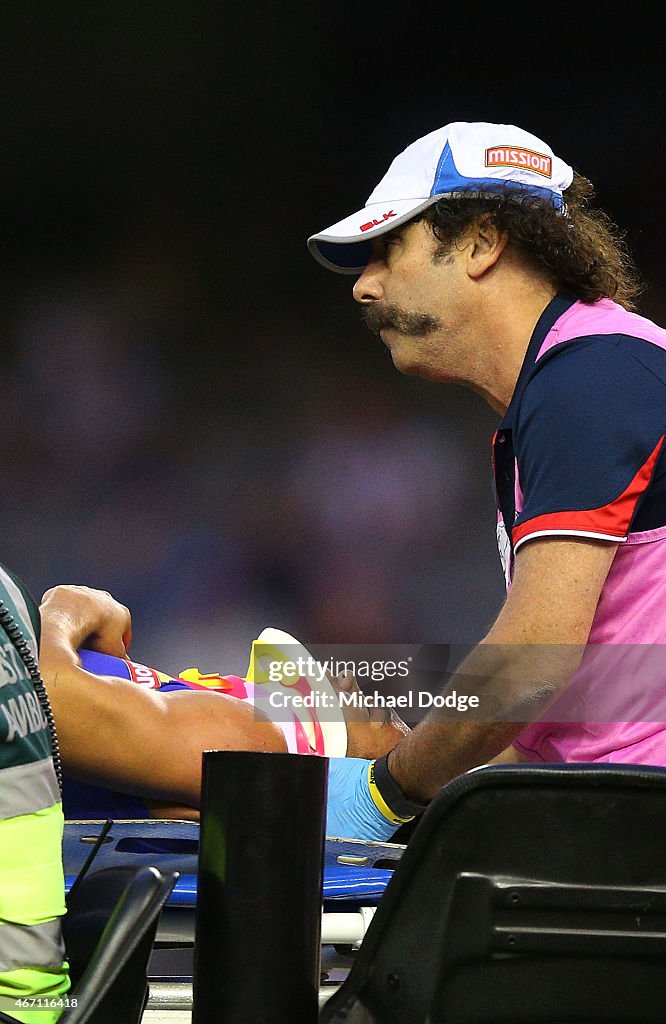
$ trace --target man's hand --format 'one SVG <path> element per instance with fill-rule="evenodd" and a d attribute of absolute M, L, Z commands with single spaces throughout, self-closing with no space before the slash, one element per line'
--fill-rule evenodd
<path fill-rule="evenodd" d="M 40 607 L 42 626 L 41 659 L 45 661 L 59 657 L 71 658 L 79 647 L 83 647 L 119 657 L 124 657 L 131 642 L 131 618 L 129 610 L 107 592 L 83 586 L 59 585 L 45 592 Z"/>
<path fill-rule="evenodd" d="M 347 758 L 376 758 L 385 754 L 411 731 L 393 709 L 378 707 L 367 708 L 363 702 L 363 694 L 354 675 L 350 672 L 344 672 L 334 676 L 327 672 L 328 678 L 337 694 L 357 695 L 355 703 L 342 704 L 342 708 L 347 728 L 348 741 Z"/>
<path fill-rule="evenodd" d="M 565 689 L 578 668 L 588 640 L 600 595 L 618 545 L 598 541 L 547 537 L 528 541 L 517 552 L 515 575 L 507 600 L 489 633 L 464 661 L 448 683 L 447 690 L 468 691 L 480 697 L 480 713 L 464 718 L 445 710 L 429 713 L 389 755 L 388 766 L 396 783 L 409 798 L 425 801 L 432 799 L 443 785 L 472 768 L 489 762 L 512 743 L 526 723 L 539 718 Z"/>

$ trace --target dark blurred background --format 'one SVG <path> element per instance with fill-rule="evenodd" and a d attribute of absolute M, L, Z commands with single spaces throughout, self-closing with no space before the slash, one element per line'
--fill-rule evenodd
<path fill-rule="evenodd" d="M 250 642 L 266 624 L 289 630 L 306 642 L 472 643 L 483 635 L 503 600 L 496 546 L 488 445 L 497 418 L 477 397 L 398 376 L 381 344 L 367 333 L 350 298 L 351 279 L 328 274 L 307 255 L 305 237 L 360 207 L 395 155 L 414 139 L 452 120 L 506 121 L 530 129 L 597 184 L 599 201 L 623 227 L 648 284 L 641 311 L 663 321 L 666 310 L 660 277 L 664 230 L 662 135 L 666 98 L 660 35 L 639 6 L 606 11 L 597 4 L 547 10 L 330 0 L 232 5 L 203 0 L 2 3 L 0 194 L 1 248 L 2 561 L 22 575 L 37 597 L 56 582 L 78 582 L 110 590 L 135 614 L 134 658 L 174 671 L 194 663 L 206 671 L 244 669 Z"/>

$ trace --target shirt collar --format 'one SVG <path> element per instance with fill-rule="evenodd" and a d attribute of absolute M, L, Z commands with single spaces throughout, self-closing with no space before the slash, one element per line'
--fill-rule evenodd
<path fill-rule="evenodd" d="M 564 293 L 560 292 L 546 306 L 538 320 L 530 340 L 509 406 L 500 424 L 499 429 L 509 428 L 520 405 L 521 398 L 531 374 L 539 352 L 544 341 L 556 322 L 577 300 L 573 297 Z"/>

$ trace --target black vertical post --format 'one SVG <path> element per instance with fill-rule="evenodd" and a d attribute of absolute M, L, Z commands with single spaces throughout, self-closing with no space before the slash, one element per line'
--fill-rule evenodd
<path fill-rule="evenodd" d="M 193 1024 L 316 1024 L 318 1003 L 327 758 L 291 754 L 225 751 L 204 751 L 193 983 Z"/>

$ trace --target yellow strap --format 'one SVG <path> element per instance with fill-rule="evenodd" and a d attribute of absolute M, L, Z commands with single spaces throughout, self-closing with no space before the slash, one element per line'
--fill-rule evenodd
<path fill-rule="evenodd" d="M 232 683 L 217 673 L 202 673 L 196 666 L 179 671 L 176 681 L 180 679 L 217 689 L 232 689 Z M 171 681 L 172 677 L 163 681 Z"/>

